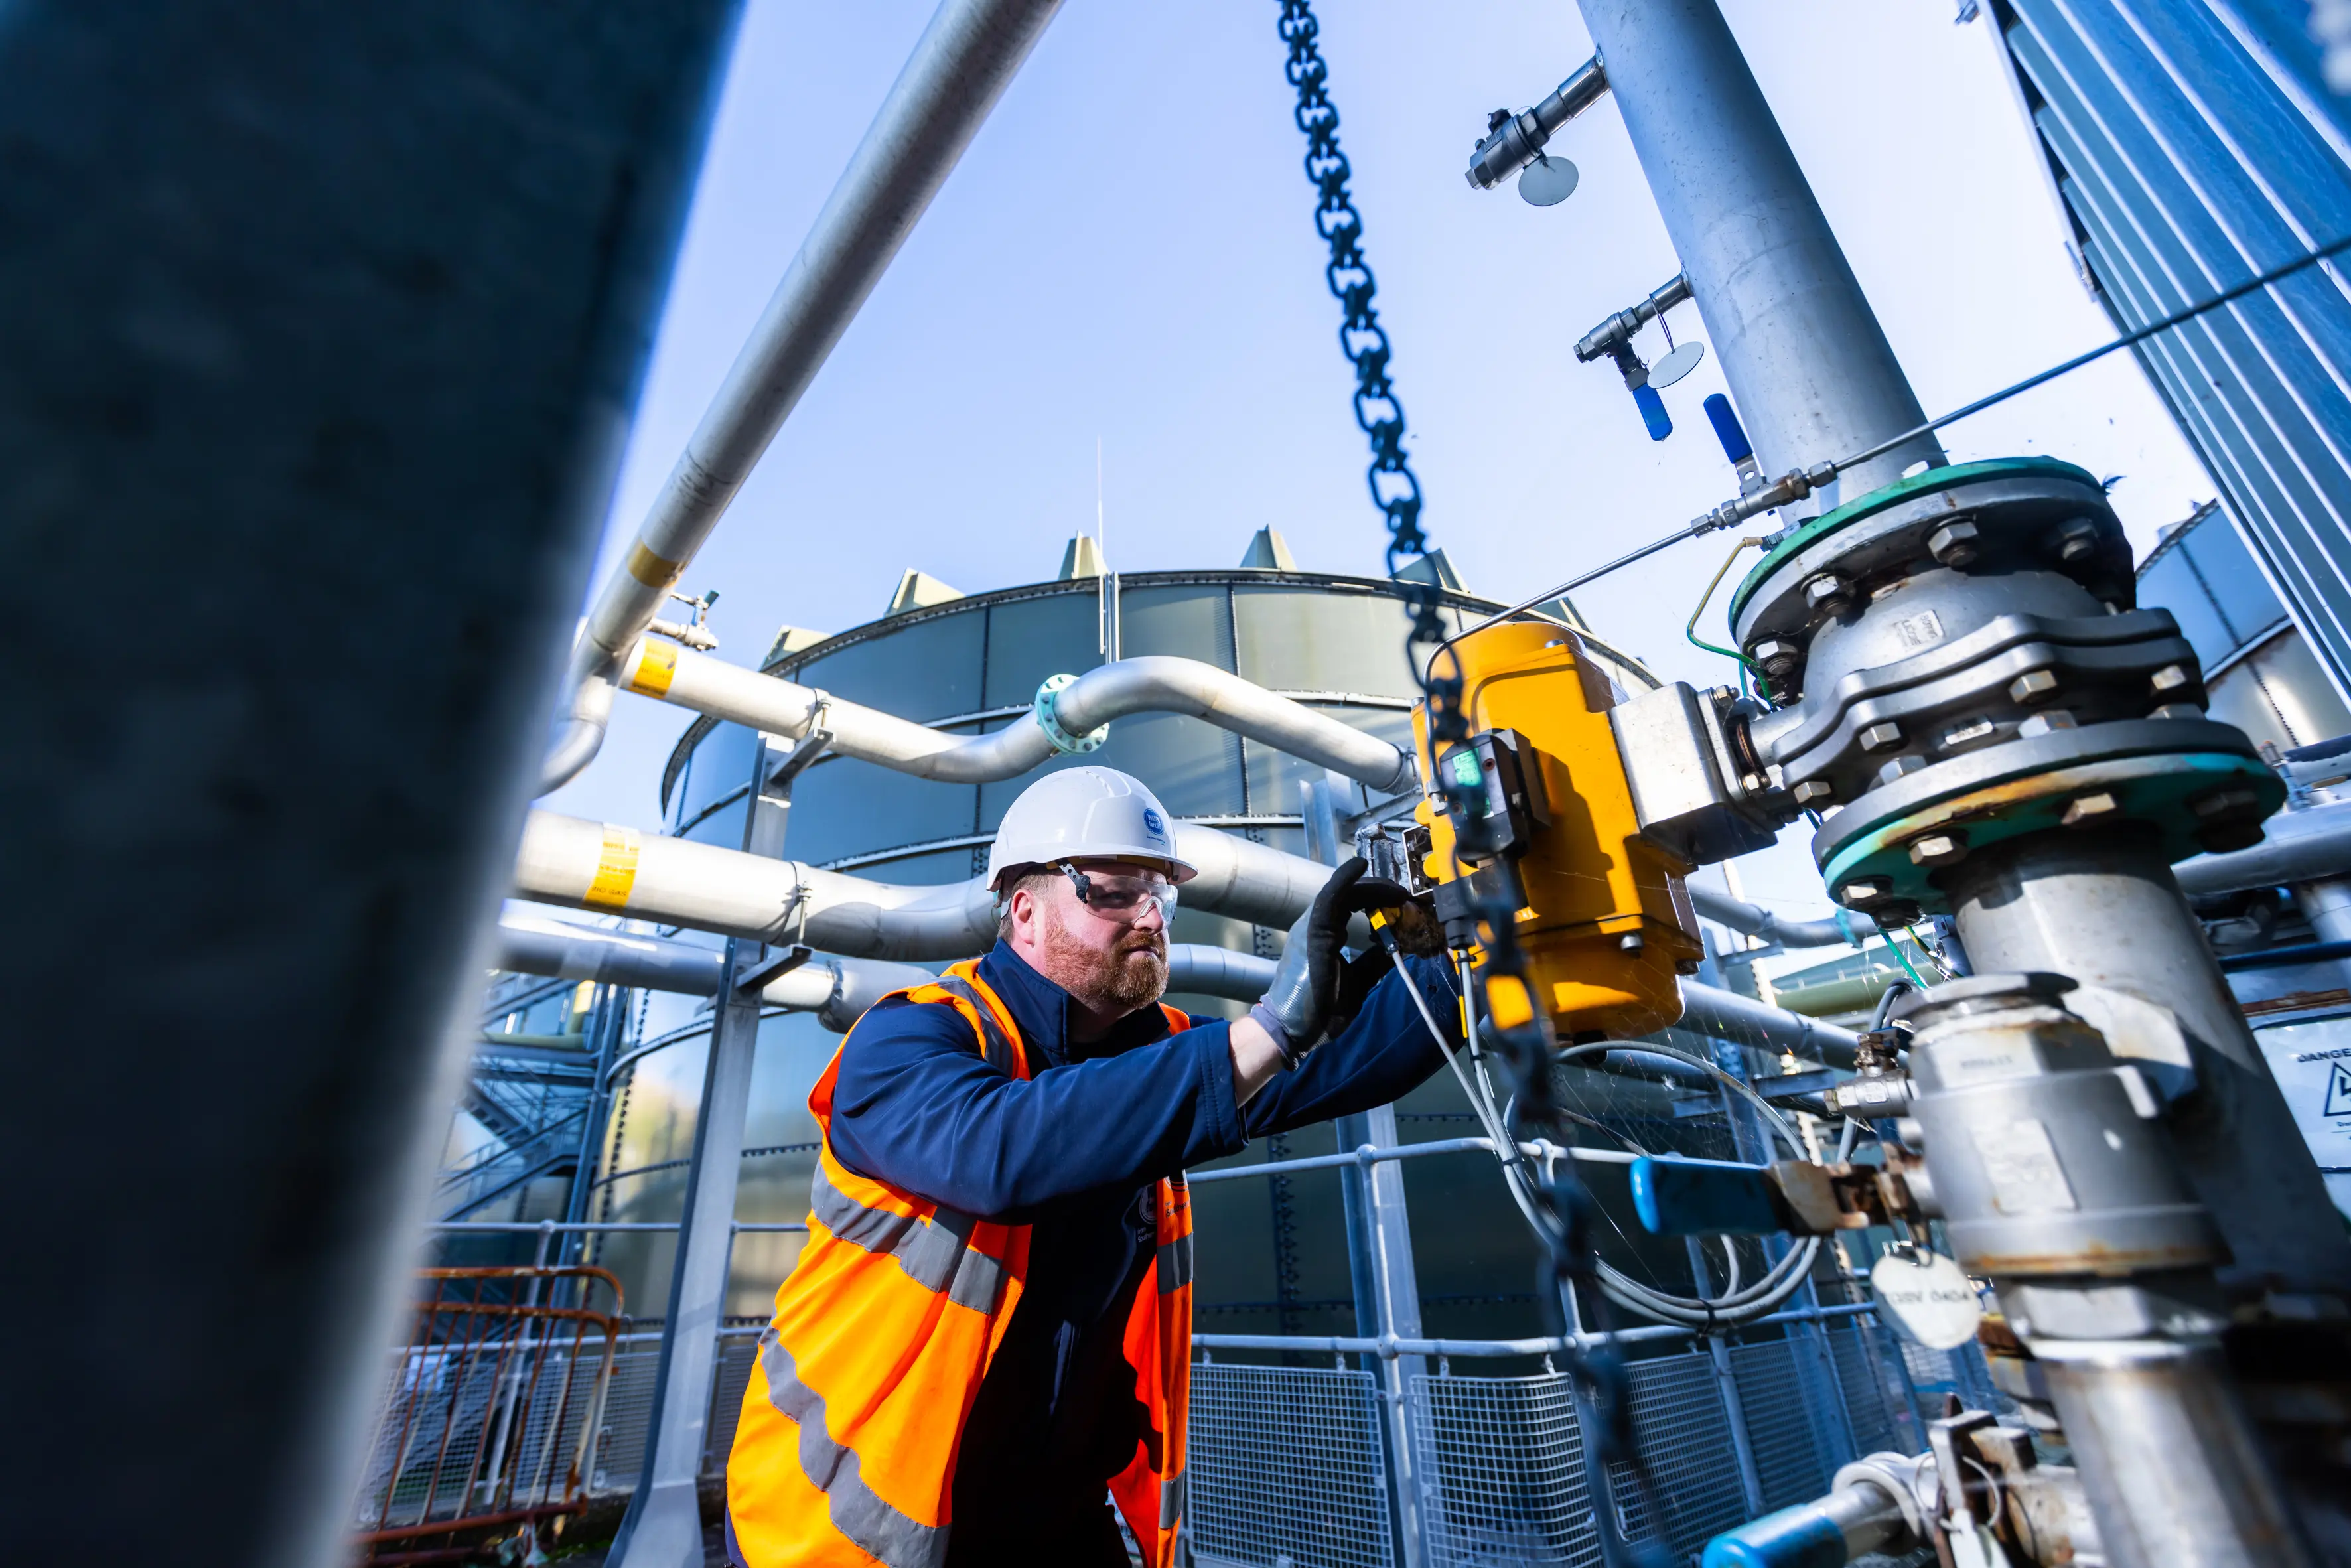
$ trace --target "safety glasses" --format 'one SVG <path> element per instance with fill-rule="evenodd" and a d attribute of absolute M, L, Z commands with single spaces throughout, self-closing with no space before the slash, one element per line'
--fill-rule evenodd
<path fill-rule="evenodd" d="M 1164 925 L 1171 921 L 1177 900 L 1177 887 L 1158 874 L 1134 875 L 1083 871 L 1065 861 L 1055 867 L 1069 877 L 1079 901 L 1098 915 L 1119 924 L 1133 925 L 1142 919 L 1148 909 L 1156 907 Z"/>

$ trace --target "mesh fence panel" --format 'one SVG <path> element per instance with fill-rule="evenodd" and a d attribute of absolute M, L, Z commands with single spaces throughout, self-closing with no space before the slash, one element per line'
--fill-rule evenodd
<path fill-rule="evenodd" d="M 1747 1515 L 1727 1418 L 1709 1355 L 1701 1351 L 1641 1361 L 1627 1368 L 1638 1452 L 1649 1468 L 1665 1518 L 1662 1521 L 1650 1519 L 1625 1466 L 1615 1466 L 1611 1476 L 1614 1504 L 1626 1533 L 1637 1539 L 1664 1539 L 1678 1555 L 1695 1554 L 1711 1536 L 1745 1521 Z"/>
<path fill-rule="evenodd" d="M 1595 1568 L 1603 1559 L 1593 1520 L 1583 1452 L 1566 1375 L 1552 1375 L 1517 1378 L 1423 1376 L 1413 1378 L 1416 1434 L 1424 1470 L 1420 1493 L 1423 1524 L 1431 1561 L 1444 1568 L 1500 1568 L 1510 1563 L 1540 1568 Z"/>
<path fill-rule="evenodd" d="M 632 1492 L 640 1478 L 660 1357 L 657 1333 L 626 1338 L 615 1359 L 601 1427 L 589 1467 L 588 1487 L 591 1493 Z"/>
<path fill-rule="evenodd" d="M 1891 1333 L 1860 1317 L 1829 1323 L 1826 1335 L 1844 1406 L 1857 1450 L 1862 1454 L 1886 1451 L 1907 1454 L 1922 1451 L 1926 1445 L 1903 1383 Z"/>
<path fill-rule="evenodd" d="M 1732 1347 L 1728 1354 L 1766 1510 L 1780 1509 L 1823 1495 L 1836 1469 L 1849 1456 L 1840 1455 L 1842 1431 L 1832 1428 L 1812 1391 L 1804 1362 L 1813 1354 L 1813 1345 L 1792 1339 Z"/>
<path fill-rule="evenodd" d="M 1297 1568 L 1389 1568 L 1393 1552 L 1377 1385 L 1372 1373 L 1346 1370 L 1200 1364 L 1193 1368 L 1186 1465 L 1186 1531 L 1195 1551 L 1206 1557 L 1260 1566 L 1286 1563 Z"/>
<path fill-rule="evenodd" d="M 724 1474 L 758 1346 L 758 1331 L 723 1333 L 719 1338 L 703 1467 L 704 1474 Z"/>

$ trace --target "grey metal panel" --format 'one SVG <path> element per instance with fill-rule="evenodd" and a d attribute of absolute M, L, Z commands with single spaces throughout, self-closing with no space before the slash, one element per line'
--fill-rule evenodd
<path fill-rule="evenodd" d="M 2351 231 L 2351 181 L 2334 134 L 2313 124 L 2273 68 L 2207 5 L 2109 0 L 2011 0 L 2003 34 L 2035 105 L 2034 121 L 2061 172 L 2060 187 L 2085 235 L 2084 253 L 2119 322 L 2136 326 Z M 2339 685 L 2351 664 L 2351 307 L 2333 269 L 2319 269 L 2168 334 L 2143 350 L 2139 358 L 2223 489 L 2262 565 L 2325 654 Z M 2231 621 L 2249 618 L 2225 590 L 2218 591 Z"/>
<path fill-rule="evenodd" d="M 1110 738 L 1094 752 L 1058 758 L 1035 773 L 980 786 L 979 831 L 993 832 L 1008 806 L 1030 783 L 1049 770 L 1093 763 L 1132 773 L 1147 783 L 1169 811 L 1179 817 L 1237 815 L 1250 810 L 1243 790 L 1239 737 L 1197 719 L 1183 716 L 1152 715 L 1121 720 L 1112 726 Z"/>
<path fill-rule="evenodd" d="M 2238 642 L 2186 553 L 2175 546 L 2145 569 L 2138 577 L 2138 603 L 2143 607 L 2159 607 L 2170 611 L 2207 671 L 2216 667 L 2234 651 Z"/>
<path fill-rule="evenodd" d="M 2231 530 L 2200 527 L 2181 542 L 2181 554 L 2187 558 L 2231 632 L 2233 643 L 2241 647 L 2266 636 L 2286 619 L 2284 608 L 2244 544 Z"/>
<path fill-rule="evenodd" d="M 1127 657 L 1158 654 L 1193 658 L 1229 671 L 1234 668 L 1231 612 L 1227 593 L 1220 588 L 1207 591 L 1188 586 L 1123 589 L 1120 598 L 1121 653 Z"/>
<path fill-rule="evenodd" d="M 676 836 L 689 841 L 737 851 L 743 843 L 748 797 L 746 791 L 726 803 L 688 822 Z"/>
<path fill-rule="evenodd" d="M 744 726 L 722 723 L 694 750 L 679 787 L 673 792 L 675 813 L 672 821 L 682 825 L 690 825 L 721 798 L 746 788 L 758 742 L 757 733 Z"/>
<path fill-rule="evenodd" d="M 1101 664 L 1098 591 L 1090 584 L 1081 591 L 1019 601 L 992 607 L 988 612 L 986 676 L 979 706 L 990 709 L 1030 703 L 1042 681 L 1057 674 L 1081 674 Z"/>
<path fill-rule="evenodd" d="M 977 609 L 917 621 L 893 633 L 859 642 L 806 664 L 792 679 L 851 700 L 919 721 L 929 721 L 981 709 L 981 673 L 988 612 Z"/>
<path fill-rule="evenodd" d="M 1323 779 L 1326 770 L 1251 740 L 1243 744 L 1249 801 L 1253 813 L 1293 815 L 1301 810 L 1301 784 Z M 1412 745 L 1412 715 L 1407 711 L 1312 704 L 1318 710 L 1399 746 Z"/>
<path fill-rule="evenodd" d="M 1404 649 L 1408 620 L 1399 599 L 1372 594 L 1334 594 L 1307 598 L 1291 590 L 1238 587 L 1232 593 L 1240 675 L 1272 689 L 1353 692 L 1409 698 L 1417 695 Z"/>
<path fill-rule="evenodd" d="M 811 767 L 796 780 L 787 853 L 794 860 L 820 863 L 900 845 L 929 841 L 975 832 L 975 787 L 935 782 L 851 758 L 832 758 Z"/>

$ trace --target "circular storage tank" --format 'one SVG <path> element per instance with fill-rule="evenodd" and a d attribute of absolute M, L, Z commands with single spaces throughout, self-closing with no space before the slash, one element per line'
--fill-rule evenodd
<path fill-rule="evenodd" d="M 1394 582 L 1299 571 L 1243 570 L 1135 574 L 1118 580 L 1113 607 L 1097 578 L 1032 584 L 911 609 L 826 638 L 789 632 L 763 667 L 771 674 L 956 734 L 980 734 L 1025 716 L 1044 680 L 1103 664 L 1106 642 L 1126 655 L 1169 654 L 1209 663 L 1401 745 L 1409 743 L 1414 690 L 1403 652 L 1406 620 Z M 1288 1178 L 1217 1183 L 1196 1189 L 1200 1333 L 1355 1333 L 1340 1174 L 1321 1169 Z M 947 883 L 980 873 L 1003 810 L 1042 770 L 981 787 L 926 781 L 850 758 L 826 758 L 796 780 L 784 854 L 815 865 L 900 883 Z M 1407 1161 L 1406 1182 L 1429 1333 L 1507 1338 L 1541 1331 L 1530 1287 L 1534 1255 L 1487 1154 Z M 1173 814 L 1304 855 L 1300 788 L 1321 770 L 1187 716 L 1122 719 L 1098 751 L 1047 766 L 1102 763 L 1143 778 Z M 642 1051 L 616 1096 L 591 1216 L 601 1220 L 673 1221 L 679 1212 L 707 1041 L 707 1017 L 679 998 L 649 1001 Z M 737 1215 L 743 1223 L 804 1218 L 817 1134 L 805 1098 L 840 1042 L 810 1014 L 776 1014 L 761 1025 Z M 739 848 L 756 737 L 740 727 L 701 718 L 682 737 L 663 779 L 664 821 L 671 834 Z M 737 1239 L 726 1312 L 762 1322 L 801 1245 L 797 1234 L 742 1233 Z M 603 1239 L 598 1260 L 620 1272 L 639 1312 L 654 1314 L 666 1294 L 674 1244 L 666 1235 L 622 1234 Z M 1453 1079 L 1443 1072 L 1396 1107 L 1405 1143 L 1460 1137 L 1476 1130 Z M 1277 956 L 1282 933 L 1178 905 L 1171 939 Z M 1582 1075 L 1614 1113 L 1668 1128 L 1674 1116 L 1658 1087 Z M 1327 1124 L 1255 1142 L 1238 1162 L 1332 1152 L 1338 1145 Z M 1504 607 L 1456 591 L 1447 612 L 1457 630 Z M 1236 1017 L 1246 1008 L 1220 998 L 1170 994 L 1171 1002 L 1198 1015 Z M 1632 664 L 1603 657 L 1619 685 L 1652 683 Z M 1657 1249 L 1667 1268 L 1682 1268 L 1679 1242 Z"/>

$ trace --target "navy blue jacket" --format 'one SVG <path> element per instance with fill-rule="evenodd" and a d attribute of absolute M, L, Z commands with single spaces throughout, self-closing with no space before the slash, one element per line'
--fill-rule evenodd
<path fill-rule="evenodd" d="M 1129 1016 L 1102 1041 L 1070 1043 L 1068 995 L 1000 942 L 977 970 L 1019 1023 L 1033 1078 L 1019 1082 L 980 1059 L 971 1027 L 954 1009 L 895 999 L 877 1005 L 855 1026 L 841 1052 L 831 1133 L 834 1155 L 854 1170 L 964 1212 L 1032 1226 L 1028 1279 L 961 1441 L 953 1504 L 952 1561 L 985 1561 L 1017 1540 L 1033 1552 L 1053 1515 L 1100 1522 L 1106 1483 L 1132 1458 L 1142 1417 L 1119 1343 L 1134 1293 L 1156 1249 L 1149 1197 L 1157 1179 L 1245 1147 L 1250 1134 L 1265 1135 L 1387 1103 L 1441 1069 L 1443 1057 L 1398 978 L 1384 977 L 1349 1028 L 1237 1108 L 1227 1022 L 1208 1019 L 1173 1034 L 1155 1006 Z M 1408 959 L 1440 1028 L 1458 1028 L 1451 977 L 1442 963 Z"/>

